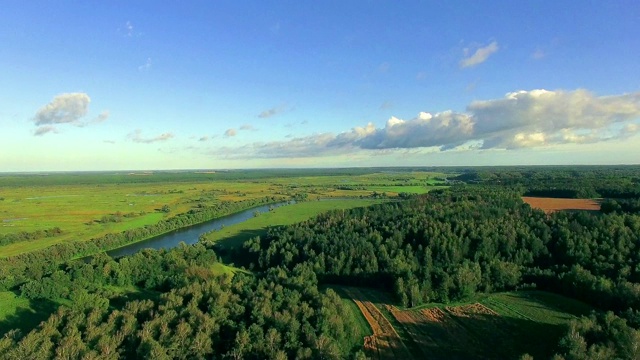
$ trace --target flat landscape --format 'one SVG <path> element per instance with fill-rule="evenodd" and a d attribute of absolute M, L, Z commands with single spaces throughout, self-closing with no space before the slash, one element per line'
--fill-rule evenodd
<path fill-rule="evenodd" d="M 157 223 L 162 220 L 193 209 L 211 206 L 225 202 L 233 203 L 270 197 L 296 198 L 308 200 L 327 198 L 366 198 L 383 193 L 387 196 L 396 196 L 400 193 L 424 193 L 439 187 L 444 174 L 418 171 L 409 173 L 377 172 L 370 170 L 355 170 L 351 172 L 342 171 L 328 175 L 319 175 L 317 171 L 282 172 L 275 174 L 268 171 L 238 172 L 177 172 L 94 173 L 37 175 L 0 175 L 0 235 L 40 231 L 56 228 L 61 229 L 57 236 L 39 238 L 35 241 L 23 241 L 0 246 L 0 257 L 7 257 L 44 248 L 62 242 L 85 241 L 111 233 L 116 233 Z M 321 210 L 329 210 L 332 205 L 319 202 L 314 206 Z M 345 208 L 339 203 L 332 203 L 339 208 Z"/>
<path fill-rule="evenodd" d="M 534 208 L 540 209 L 548 213 L 559 211 L 572 211 L 577 210 L 596 211 L 600 211 L 600 204 L 598 200 L 590 199 L 579 199 L 559 198 L 537 197 L 524 197 L 521 199 Z"/>

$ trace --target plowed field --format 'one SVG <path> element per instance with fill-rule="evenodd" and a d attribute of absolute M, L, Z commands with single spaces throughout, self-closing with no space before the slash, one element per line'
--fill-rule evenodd
<path fill-rule="evenodd" d="M 597 200 L 589 199 L 577 199 L 555 198 L 527 197 L 522 197 L 523 201 L 530 205 L 531 207 L 540 209 L 548 213 L 559 211 L 572 210 L 579 210 L 600 211 L 600 205 Z"/>

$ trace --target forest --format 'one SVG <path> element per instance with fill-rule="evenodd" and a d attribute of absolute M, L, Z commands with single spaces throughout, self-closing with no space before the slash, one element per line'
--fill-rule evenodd
<path fill-rule="evenodd" d="M 17 314 L 4 322 L 15 325 L 0 338 L 0 357 L 8 359 L 143 358 L 166 359 L 232 358 L 237 359 L 327 359 L 364 358 L 363 337 L 353 316 L 333 287 L 345 286 L 375 289 L 390 295 L 398 308 L 416 308 L 433 303 L 452 304 L 484 294 L 535 289 L 557 294 L 586 303 L 595 310 L 590 314 L 575 319 L 563 330 L 546 359 L 632 359 L 640 357 L 640 170 L 636 167 L 459 169 L 456 185 L 419 195 L 404 195 L 397 200 L 362 208 L 330 211 L 303 222 L 270 228 L 266 235 L 252 238 L 231 254 L 235 265 L 246 270 L 232 275 L 219 275 L 213 268 L 222 261 L 214 243 L 204 240 L 192 246 L 183 245 L 170 250 L 144 250 L 133 255 L 114 259 L 103 253 L 86 260 L 73 260 L 63 245 L 0 260 L 0 289 L 36 305 L 54 309 L 36 327 L 20 326 L 21 318 L 30 314 Z M 600 198 L 603 204 L 600 211 L 562 211 L 546 213 L 521 201 L 523 196 Z M 177 215 L 156 231 L 163 231 L 182 219 Z M 54 230 L 37 236 L 55 236 Z"/>

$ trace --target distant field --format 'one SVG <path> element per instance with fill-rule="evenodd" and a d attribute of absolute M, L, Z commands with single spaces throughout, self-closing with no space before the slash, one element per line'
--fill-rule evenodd
<path fill-rule="evenodd" d="M 375 335 L 364 338 L 364 344 L 367 355 L 373 359 L 391 359 L 400 357 L 404 359 L 441 358 L 465 359 L 494 358 L 514 359 L 525 353 L 532 355 L 536 358 L 549 358 L 570 320 L 579 315 L 588 314 L 591 309 L 587 305 L 565 297 L 541 291 L 527 291 L 482 295 L 470 303 L 453 306 L 437 306 L 403 310 L 396 308 L 387 294 L 371 289 L 344 287 L 338 287 L 356 303 L 372 328 Z"/>
<path fill-rule="evenodd" d="M 529 204 L 531 207 L 540 209 L 548 213 L 567 210 L 579 210 L 600 211 L 600 204 L 597 200 L 589 199 L 577 199 L 555 198 L 525 197 L 522 197 L 523 201 Z"/>
<path fill-rule="evenodd" d="M 333 197 L 369 197 L 375 191 L 393 196 L 400 192 L 422 193 L 431 190 L 445 174 L 418 171 L 374 172 L 357 169 L 307 170 L 212 172 L 139 172 L 111 174 L 107 173 L 58 173 L 47 175 L 14 175 L 0 174 L 0 234 L 37 231 L 58 227 L 63 231 L 58 236 L 0 246 L 0 257 L 6 257 L 40 249 L 58 243 L 72 241 L 85 241 L 110 233 L 115 233 L 156 223 L 164 218 L 188 211 L 196 207 L 213 205 L 225 201 L 234 202 L 262 198 L 269 196 L 293 197 L 305 195 L 309 199 Z M 117 222 L 101 221 L 105 218 L 118 213 L 122 215 Z M 172 210 L 168 213 L 159 211 L 165 204 Z"/>
<path fill-rule="evenodd" d="M 384 200 L 370 199 L 335 199 L 337 200 L 314 201 L 303 202 L 276 208 L 272 211 L 256 214 L 257 216 L 244 222 L 209 233 L 205 236 L 206 241 L 218 242 L 226 248 L 233 248 L 241 245 L 247 240 L 256 236 L 260 236 L 265 234 L 269 226 L 290 225 L 299 222 L 307 220 L 324 212 L 332 210 L 340 210 L 367 206 L 384 202 Z"/>

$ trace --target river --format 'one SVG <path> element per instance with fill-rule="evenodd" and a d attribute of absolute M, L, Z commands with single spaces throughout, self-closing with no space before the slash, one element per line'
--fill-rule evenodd
<path fill-rule="evenodd" d="M 112 257 L 116 257 L 134 254 L 139 251 L 146 248 L 160 249 L 162 248 L 167 249 L 175 247 L 181 242 L 188 244 L 194 244 L 198 242 L 200 235 L 207 232 L 220 229 L 223 227 L 241 223 L 253 217 L 255 212 L 268 212 L 270 208 L 275 208 L 293 203 L 295 202 L 291 201 L 254 207 L 243 211 L 198 224 L 179 229 L 151 238 L 108 251 L 106 253 Z"/>

